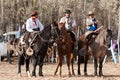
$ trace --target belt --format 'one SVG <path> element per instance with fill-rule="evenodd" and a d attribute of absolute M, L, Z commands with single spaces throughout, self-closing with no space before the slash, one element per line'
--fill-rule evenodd
<path fill-rule="evenodd" d="M 39 31 L 39 28 L 34 28 L 33 30 L 35 31 Z"/>

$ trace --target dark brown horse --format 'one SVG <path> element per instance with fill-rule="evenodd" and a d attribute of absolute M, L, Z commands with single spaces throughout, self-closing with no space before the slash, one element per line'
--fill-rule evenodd
<path fill-rule="evenodd" d="M 84 56 L 85 60 L 84 58 L 84 75 L 87 75 L 87 63 L 90 56 L 93 56 L 94 60 L 94 67 L 95 71 L 94 74 L 97 75 L 97 68 L 98 66 L 97 59 L 99 59 L 99 76 L 103 76 L 102 70 L 103 64 L 102 65 L 104 58 L 104 57 L 108 48 L 108 46 L 109 46 L 112 35 L 112 34 L 111 30 L 103 29 L 102 28 L 97 36 L 97 33 L 94 32 L 88 35 L 89 36 L 89 40 L 86 41 L 86 42 L 82 40 L 82 38 L 79 40 L 78 45 L 79 52 L 84 52 L 86 53 Z M 82 57 L 80 53 L 79 53 L 78 58 L 78 75 L 82 74 L 80 72 L 80 68 L 81 60 L 83 56 Z M 93 37 L 94 36 L 96 37 Z"/>
<path fill-rule="evenodd" d="M 73 52 L 72 54 L 73 48 L 73 42 L 70 36 L 65 28 L 65 24 L 63 23 L 58 23 L 58 26 L 60 30 L 63 37 L 61 38 L 63 39 L 59 39 L 55 42 L 57 42 L 58 56 L 58 64 L 54 74 L 55 76 L 57 72 L 59 67 L 60 67 L 60 77 L 62 74 L 62 64 L 63 56 L 66 55 L 67 59 L 68 73 L 69 76 L 71 76 L 70 65 L 71 62 L 72 70 L 72 74 L 74 75 L 73 61 Z"/>
<path fill-rule="evenodd" d="M 31 55 L 31 57 L 33 64 L 32 76 L 36 76 L 36 68 L 38 64 L 39 68 L 39 73 L 38 71 L 39 76 L 43 76 L 42 68 L 43 66 L 43 61 L 47 53 L 48 45 L 48 44 L 53 42 L 49 41 L 50 37 L 51 39 L 52 34 L 52 30 L 53 30 L 51 25 L 47 25 L 49 26 L 46 26 L 42 32 L 38 32 L 40 31 L 34 33 L 34 32 L 30 34 L 30 40 L 29 38 L 30 43 L 29 48 L 31 49 L 27 50 L 29 49 L 26 50 L 26 46 L 24 44 L 24 40 L 23 38 L 23 42 L 20 43 L 22 43 L 20 49 L 21 47 L 21 53 L 23 54 L 19 54 L 18 67 L 18 73 L 21 73 L 21 66 L 25 61 L 26 63 L 26 72 L 27 72 L 29 77 L 30 77 L 29 68 L 30 57 Z M 28 53 L 32 54 L 31 53 L 31 52 L 34 54 L 30 55 L 29 54 Z"/>

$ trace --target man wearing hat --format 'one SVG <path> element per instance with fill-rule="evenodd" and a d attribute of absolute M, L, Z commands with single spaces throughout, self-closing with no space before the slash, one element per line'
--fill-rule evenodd
<path fill-rule="evenodd" d="M 26 31 L 26 37 L 25 41 L 27 46 L 29 45 L 28 39 L 31 32 L 36 31 L 42 31 L 44 28 L 42 24 L 39 20 L 38 18 L 37 18 L 39 13 L 37 11 L 33 11 L 30 15 L 31 17 L 27 19 L 26 24 L 26 29 L 27 33 Z"/>
<path fill-rule="evenodd" d="M 92 31 L 93 31 L 97 30 L 98 26 L 98 23 L 95 17 L 94 18 L 94 13 L 91 11 L 89 11 L 88 14 L 89 17 L 86 19 L 86 23 L 87 27 L 86 25 L 87 30 Z"/>
<path fill-rule="evenodd" d="M 76 25 L 77 27 L 75 19 L 69 15 L 72 13 L 71 10 L 67 9 L 65 11 L 65 16 L 60 19 L 60 23 L 65 23 L 65 27 L 68 32 L 69 34 L 70 32 L 70 35 L 73 41 L 75 42 L 76 41 L 75 34 L 73 32 L 74 29 L 75 31 Z"/>
<path fill-rule="evenodd" d="M 26 25 L 26 30 L 29 32 L 37 31 L 41 31 L 45 28 L 43 26 L 37 17 L 38 17 L 38 12 L 37 11 L 33 11 L 31 14 L 31 16 L 28 20 L 27 18 Z"/>

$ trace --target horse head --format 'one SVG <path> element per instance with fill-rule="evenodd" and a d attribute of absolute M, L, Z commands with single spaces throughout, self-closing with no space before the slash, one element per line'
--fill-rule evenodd
<path fill-rule="evenodd" d="M 111 29 L 107 29 L 107 33 L 106 40 L 106 44 L 109 48 L 111 43 L 111 42 L 113 34 L 112 35 L 112 30 Z"/>
<path fill-rule="evenodd" d="M 65 30 L 65 24 L 63 23 L 58 23 L 58 25 L 55 21 L 51 26 L 52 26 L 52 31 L 51 29 L 52 33 L 52 36 L 55 41 L 60 41 L 61 40 L 63 35 L 62 34 L 62 30 Z"/>
<path fill-rule="evenodd" d="M 106 46 L 110 47 L 110 44 L 112 36 L 112 30 L 106 28 L 102 28 L 99 33 L 95 41 L 101 44 L 101 45 L 105 44 Z"/>

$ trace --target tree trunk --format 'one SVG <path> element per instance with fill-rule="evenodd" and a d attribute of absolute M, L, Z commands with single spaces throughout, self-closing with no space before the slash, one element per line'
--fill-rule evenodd
<path fill-rule="evenodd" d="M 120 51 L 119 47 L 120 37 L 120 6 L 119 8 L 119 20 L 118 33 L 118 41 L 117 39 L 118 43 L 118 60 L 120 63 Z"/>

